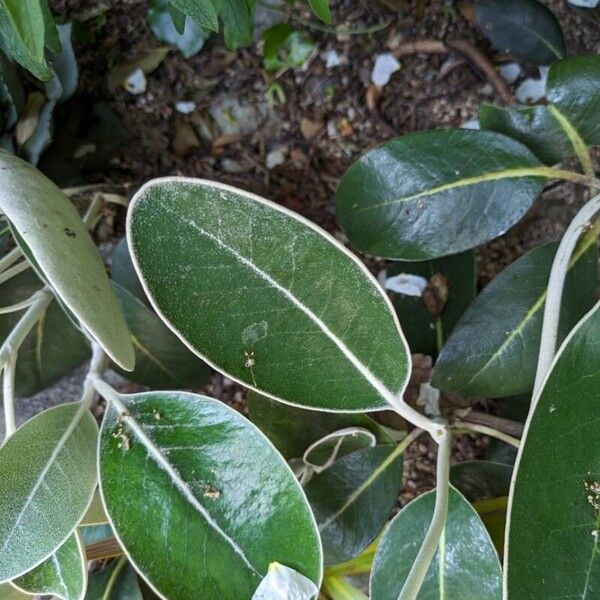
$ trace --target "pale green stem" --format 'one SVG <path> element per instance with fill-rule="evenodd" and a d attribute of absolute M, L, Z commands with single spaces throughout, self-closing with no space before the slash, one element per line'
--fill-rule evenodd
<path fill-rule="evenodd" d="M 25 260 L 1 272 L 0 273 L 0 284 L 4 283 L 9 280 L 13 277 L 28 269 L 32 265 L 26 260 Z"/>
<path fill-rule="evenodd" d="M 18 260 L 22 257 L 22 250 L 18 247 L 16 247 L 12 250 L 1 259 L 0 260 L 0 273 L 6 269 L 14 264 Z"/>
<path fill-rule="evenodd" d="M 451 433 L 446 425 L 443 437 L 438 440 L 438 448 L 436 482 L 436 495 L 434 511 L 431 522 L 422 545 L 413 564 L 397 600 L 416 600 L 439 543 L 446 521 L 449 497 L 449 479 L 451 444 Z"/>
<path fill-rule="evenodd" d="M 0 314 L 7 314 L 25 309 L 32 305 L 35 301 L 35 294 L 29 298 L 21 302 L 6 306 L 0 308 Z"/>
<path fill-rule="evenodd" d="M 520 441 L 516 438 L 490 427 L 484 425 L 466 422 L 456 421 L 453 425 L 454 428 L 484 434 L 502 441 L 517 448 L 519 447 Z"/>
<path fill-rule="evenodd" d="M 600 209 L 600 193 L 588 201 L 579 211 L 569 225 L 560 243 L 554 259 L 548 284 L 547 297 L 544 309 L 542 332 L 533 395 L 532 406 L 530 410 L 534 410 L 540 392 L 555 355 L 561 304 L 564 284 L 572 254 L 581 235 L 589 230 L 592 226 L 592 221 Z"/>
<path fill-rule="evenodd" d="M 12 351 L 4 368 L 3 381 L 3 397 L 5 424 L 5 441 L 16 431 L 15 396 L 15 376 L 17 352 Z"/>

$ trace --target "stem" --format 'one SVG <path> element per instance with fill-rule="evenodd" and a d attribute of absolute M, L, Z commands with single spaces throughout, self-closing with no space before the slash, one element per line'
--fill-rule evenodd
<path fill-rule="evenodd" d="M 16 430 L 15 399 L 15 376 L 17 352 L 11 351 L 11 355 L 4 368 L 3 383 L 3 396 L 5 423 L 5 442 Z"/>
<path fill-rule="evenodd" d="M 397 600 L 416 600 L 439 543 L 442 534 L 444 530 L 447 515 L 449 496 L 449 479 L 451 444 L 451 435 L 447 426 L 443 426 L 444 436 L 438 442 L 437 472 L 436 479 L 436 495 L 435 506 L 431 522 L 422 545 L 413 564 Z"/>
<path fill-rule="evenodd" d="M 16 247 L 13 249 L 0 260 L 0 272 L 3 271 L 14 264 L 23 255 L 21 249 L 18 247 Z"/>
<path fill-rule="evenodd" d="M 0 315 L 19 311 L 29 307 L 35 302 L 35 294 L 29 298 L 21 302 L 13 304 L 8 306 L 0 307 Z"/>
<path fill-rule="evenodd" d="M 456 415 L 459 419 L 467 422 L 490 427 L 496 430 L 517 438 L 522 436 L 524 428 L 524 424 L 520 422 L 481 412 L 468 409 L 464 411 L 460 410 L 456 411 Z"/>
<path fill-rule="evenodd" d="M 543 176 L 554 179 L 559 179 L 597 189 L 600 189 L 600 180 L 597 179 L 592 175 L 583 174 L 572 171 L 547 167 L 540 167 L 535 169 L 537 171 Z"/>
<path fill-rule="evenodd" d="M 433 439 L 438 443 L 442 440 L 445 434 L 445 426 L 439 422 L 431 419 L 422 414 L 405 402 L 403 398 L 398 397 L 392 407 L 400 416 L 417 427 L 430 433 Z"/>
<path fill-rule="evenodd" d="M 561 241 L 553 262 L 547 290 L 547 297 L 544 309 L 543 322 L 539 354 L 534 387 L 532 405 L 530 410 L 534 410 L 539 394 L 555 355 L 561 304 L 565 279 L 570 265 L 570 259 L 581 234 L 590 230 L 590 222 L 600 210 L 600 193 L 588 201 L 578 212 L 567 229 Z M 596 226 L 589 233 L 597 236 Z"/>
<path fill-rule="evenodd" d="M 457 421 L 452 426 L 458 429 L 484 434 L 498 439 L 517 448 L 519 447 L 521 441 L 516 438 L 490 427 L 484 425 L 465 422 Z"/>
<path fill-rule="evenodd" d="M 9 280 L 13 277 L 26 270 L 32 265 L 26 260 L 25 260 L 7 269 L 0 273 L 0 284 L 4 283 Z"/>

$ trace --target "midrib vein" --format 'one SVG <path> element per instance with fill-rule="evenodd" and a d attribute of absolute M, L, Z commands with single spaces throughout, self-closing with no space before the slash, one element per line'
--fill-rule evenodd
<path fill-rule="evenodd" d="M 231 255 L 240 263 L 246 267 L 270 286 L 274 288 L 310 319 L 337 347 L 352 365 L 386 402 L 392 405 L 396 403 L 395 395 L 379 380 L 329 328 L 313 311 L 304 304 L 286 288 L 251 261 L 210 231 L 205 230 L 192 220 L 183 218 L 180 214 L 165 206 L 165 210 L 185 224 L 191 227 L 200 234 L 215 243 L 218 247 Z"/>
<path fill-rule="evenodd" d="M 165 373 L 174 379 L 176 379 L 175 375 L 156 357 L 144 346 L 140 342 L 135 335 L 131 334 L 132 343 L 138 350 L 160 369 Z"/>

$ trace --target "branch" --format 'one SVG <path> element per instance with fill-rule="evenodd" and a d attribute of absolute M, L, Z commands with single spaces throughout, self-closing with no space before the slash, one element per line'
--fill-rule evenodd
<path fill-rule="evenodd" d="M 520 443 L 518 439 L 508 435 L 491 427 L 479 424 L 456 421 L 453 425 L 454 428 L 482 434 L 494 437 L 504 442 L 517 448 L 519 447 Z"/>

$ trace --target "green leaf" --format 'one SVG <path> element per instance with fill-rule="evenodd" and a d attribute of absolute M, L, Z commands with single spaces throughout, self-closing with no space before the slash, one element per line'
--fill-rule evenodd
<path fill-rule="evenodd" d="M 104 508 L 100 495 L 99 489 L 96 489 L 94 493 L 92 501 L 86 513 L 80 522 L 80 526 L 90 526 L 106 524 L 109 521 Z"/>
<path fill-rule="evenodd" d="M 458 600 L 500 600 L 502 596 L 502 578 L 499 560 L 490 538 L 477 513 L 458 491 L 451 487 L 447 520 L 440 542 L 419 594 L 419 598 Z M 436 493 L 432 491 L 421 496 L 409 503 L 390 523 L 383 534 L 376 553 L 370 583 L 370 600 L 397 600 L 404 583 L 423 541 L 432 517 Z"/>
<path fill-rule="evenodd" d="M 136 354 L 134 371 L 128 372 L 115 365 L 115 370 L 131 381 L 154 388 L 163 389 L 174 387 L 192 388 L 201 387 L 209 381 L 210 369 L 177 338 L 166 326 L 157 315 L 140 300 L 113 281 L 113 286 L 129 329 Z"/>
<path fill-rule="evenodd" d="M 134 570 L 129 564 L 126 558 L 123 557 L 118 560 L 113 561 L 103 569 L 91 575 L 90 578 L 85 600 L 144 600 L 138 583 L 137 575 Z"/>
<path fill-rule="evenodd" d="M 345 428 L 354 427 L 364 428 L 374 434 L 379 444 L 392 444 L 393 440 L 384 428 L 368 416 L 357 413 L 323 413 L 294 407 L 277 402 L 253 392 L 249 392 L 248 397 L 249 416 L 253 423 L 263 431 L 281 454 L 288 460 L 302 457 L 307 448 L 319 440 L 334 432 Z"/>
<path fill-rule="evenodd" d="M 512 137 L 526 146 L 545 164 L 554 165 L 574 155 L 573 146 L 559 123 L 546 106 L 537 106 L 521 108 L 506 108 L 484 103 L 480 106 L 479 117 L 479 122 L 482 129 L 494 131 Z"/>
<path fill-rule="evenodd" d="M 31 600 L 31 596 L 29 594 L 25 594 L 18 590 L 9 583 L 0 584 L 0 600 Z"/>
<path fill-rule="evenodd" d="M 19 396 L 29 396 L 43 389 L 87 360 L 90 354 L 89 344 L 80 331 L 75 328 L 56 300 L 52 300 L 44 316 L 28 335 L 19 350 L 16 372 L 16 391 Z M 26 300 L 44 285 L 30 268 L 0 285 L 0 306 L 8 306 Z M 21 311 L 0 315 L 0 340 L 5 340 L 23 314 Z"/>
<path fill-rule="evenodd" d="M 508 495 L 509 487 L 513 469 L 510 465 L 484 460 L 469 460 L 457 464 L 451 467 L 450 476 L 451 483 L 471 502 L 478 500 L 494 498 Z"/>
<path fill-rule="evenodd" d="M 0 479 L 3 483 L 3 492 L 0 498 L 0 581 L 11 579 L 27 572 L 49 557 L 70 535 L 88 509 L 96 483 L 96 448 L 98 433 L 96 422 L 89 411 L 80 403 L 61 405 L 44 411 L 20 427 L 0 449 Z"/>
<path fill-rule="evenodd" d="M 403 461 L 393 445 L 383 445 L 356 451 L 343 457 L 309 481 L 305 490 L 318 524 L 324 551 L 326 564 L 336 564 L 354 557 L 361 553 L 375 538 L 380 532 L 398 498 L 401 482 Z"/>
<path fill-rule="evenodd" d="M 489 40 L 500 50 L 512 53 L 521 59 L 537 65 L 547 65 L 558 59 L 564 58 L 566 51 L 563 35 L 560 25 L 553 13 L 543 4 L 535 0 L 476 0 L 474 4 L 475 16 L 478 25 Z"/>
<path fill-rule="evenodd" d="M 183 14 L 183 27 L 180 32 L 175 23 L 171 10 L 172 6 L 168 0 L 151 0 L 147 20 L 155 36 L 159 41 L 171 44 L 177 47 L 185 58 L 190 58 L 200 51 L 208 37 L 208 35 L 200 25 L 190 18 L 188 19 Z"/>
<path fill-rule="evenodd" d="M 16 68 L 16 64 L 10 59 L 0 50 L 0 120 L 0 130 L 2 133 L 14 127 L 25 104 L 25 97 L 24 88 Z"/>
<path fill-rule="evenodd" d="M 402 261 L 394 262 L 387 270 L 387 278 L 395 277 L 401 274 L 410 274 L 425 278 L 429 284 L 422 296 L 413 296 L 398 292 L 390 291 L 390 298 L 398 314 L 401 326 L 412 353 L 420 353 L 436 356 L 458 321 L 475 296 L 476 286 L 475 255 L 472 251 L 429 261 L 406 262 Z M 435 286 L 438 281 L 447 288 L 448 297 L 439 315 L 427 308 L 426 299 L 438 297 Z"/>
<path fill-rule="evenodd" d="M 224 26 L 224 35 L 227 46 L 234 49 L 247 46 L 252 43 L 253 27 L 252 16 L 255 3 L 256 0 L 221 0 L 220 13 Z"/>
<path fill-rule="evenodd" d="M 44 38 L 45 47 L 53 53 L 56 54 L 60 53 L 62 49 L 62 45 L 59 33 L 59 30 L 54 20 L 54 18 L 46 0 L 39 0 L 44 18 L 44 30 L 45 40 Z"/>
<path fill-rule="evenodd" d="M 557 245 L 550 243 L 535 248 L 512 263 L 483 290 L 463 315 L 439 356 L 432 375 L 432 385 L 445 391 L 459 392 L 471 396 L 503 397 L 527 392 L 533 388 L 548 280 Z M 573 256 L 567 278 L 562 305 L 559 339 L 562 340 L 575 324 L 593 304 L 597 281 L 596 264 L 595 233 L 590 231 Z"/>
<path fill-rule="evenodd" d="M 551 598 L 566 597 L 591 599 L 597 597 L 600 590 L 599 534 L 600 524 L 600 467 L 596 440 L 600 437 L 600 407 L 598 400 L 600 385 L 600 348 L 597 342 L 600 336 L 600 312 L 597 306 L 579 323 L 562 345 L 547 378 L 532 416 L 527 424 L 517 461 L 516 476 L 509 505 L 509 525 L 505 565 L 507 569 L 507 594 L 513 598 Z"/>
<path fill-rule="evenodd" d="M 29 572 L 15 579 L 12 583 L 18 588 L 27 593 L 35 595 L 53 595 L 63 600 L 81 600 L 84 596 L 87 584 L 87 565 L 84 548 L 79 534 L 75 533 L 70 536 L 49 558 Z"/>
<path fill-rule="evenodd" d="M 596 55 L 575 57 L 555 62 L 550 67 L 546 87 L 546 95 L 547 99 L 558 113 L 567 121 L 566 128 L 572 127 L 586 145 L 600 145 L 600 124 L 596 116 L 600 108 L 600 57 Z"/>
<path fill-rule="evenodd" d="M 218 18 L 214 0 L 205 0 L 201 1 L 193 0 L 170 0 L 170 4 L 178 10 L 189 16 L 199 25 L 203 28 L 212 31 L 218 31 Z"/>
<path fill-rule="evenodd" d="M 324 23 L 329 24 L 332 22 L 332 18 L 329 6 L 329 0 L 308 0 L 310 6 L 313 11 Z"/>
<path fill-rule="evenodd" d="M 263 32 L 264 48 L 263 50 L 265 67 L 267 71 L 274 72 L 286 67 L 299 67 L 303 65 L 311 54 L 314 48 L 314 43 L 310 37 L 303 33 L 295 30 L 287 23 L 279 23 Z"/>
<path fill-rule="evenodd" d="M 376 438 L 369 430 L 358 427 L 351 427 L 335 431 L 325 436 L 310 446 L 303 455 L 303 460 L 305 464 L 311 466 L 318 472 L 335 461 L 350 453 L 366 448 L 374 447 L 376 444 Z"/>
<path fill-rule="evenodd" d="M 350 167 L 341 179 L 336 195 L 338 221 L 353 244 L 362 251 L 387 258 L 413 260 L 434 258 L 464 251 L 496 237 L 519 220 L 529 208 L 542 188 L 547 171 L 529 150 L 516 141 L 493 132 L 460 129 L 419 132 L 405 135 L 368 152 Z"/>
<path fill-rule="evenodd" d="M 149 307 L 151 306 L 149 301 L 145 293 L 130 256 L 126 238 L 122 238 L 116 245 L 111 256 L 111 277 L 113 281 L 143 302 Z"/>
<path fill-rule="evenodd" d="M 361 262 L 324 231 L 299 216 L 257 196 L 216 183 L 182 178 L 169 178 L 148 183 L 133 197 L 128 216 L 128 238 L 138 273 L 157 312 L 182 340 L 207 362 L 240 383 L 283 402 L 334 411 L 364 411 L 388 407 L 405 388 L 409 368 L 407 348 L 389 300 Z"/>
<path fill-rule="evenodd" d="M 0 34 L 10 53 L 15 60 L 39 79 L 47 81 L 53 77 L 53 73 L 46 61 L 44 53 L 46 34 L 46 21 L 41 0 L 30 0 L 26 2 L 22 0 L 0 0 Z"/>
<path fill-rule="evenodd" d="M 211 398 L 180 392 L 155 392 L 119 397 L 117 410 L 113 401 L 106 414 L 101 433 L 100 452 L 100 475 L 102 495 L 115 532 L 136 567 L 159 594 L 173 600 L 187 600 L 191 598 L 249 600 L 267 571 L 269 564 L 276 561 L 298 571 L 319 585 L 321 576 L 321 550 L 315 523 L 303 492 L 288 466 L 258 429 L 229 407 Z"/>
<path fill-rule="evenodd" d="M 75 208 L 66 195 L 48 179 L 28 163 L 4 151 L 0 151 L 0 169 L 5 174 L 0 180 L 0 208 L 11 222 L 23 242 L 26 255 L 31 256 L 36 266 L 64 303 L 85 326 L 112 359 L 124 369 L 131 370 L 134 365 L 134 354 L 126 324 L 107 276 L 100 254 Z"/>

